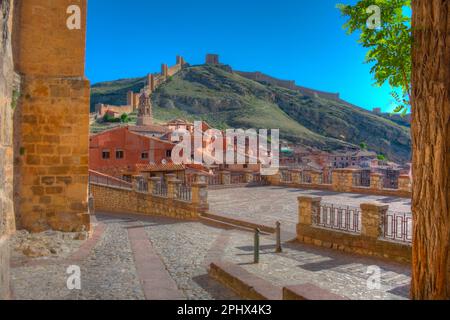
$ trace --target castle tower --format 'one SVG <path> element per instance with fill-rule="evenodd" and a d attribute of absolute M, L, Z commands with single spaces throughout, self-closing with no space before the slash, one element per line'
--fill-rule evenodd
<path fill-rule="evenodd" d="M 219 59 L 219 55 L 215 54 L 207 54 L 206 59 L 206 64 L 215 65 L 216 65 L 220 64 Z"/>
<path fill-rule="evenodd" d="M 181 56 L 177 56 L 176 59 L 176 64 L 182 66 L 186 64 L 185 59 Z"/>
<path fill-rule="evenodd" d="M 153 92 L 156 90 L 156 80 L 154 75 L 153 74 L 149 74 L 148 79 L 148 83 L 149 89 L 152 93 Z"/>
<path fill-rule="evenodd" d="M 137 125 L 140 126 L 144 126 L 151 125 L 153 124 L 152 107 L 150 96 L 145 92 L 144 92 L 140 95 L 139 100 L 138 114 Z"/>
<path fill-rule="evenodd" d="M 133 106 L 133 99 L 134 101 L 133 93 L 134 95 L 133 91 L 128 91 L 127 96 L 127 105 L 132 106 Z"/>
<path fill-rule="evenodd" d="M 168 65 L 166 64 L 162 64 L 161 69 L 161 74 L 162 76 L 167 78 L 168 76 Z"/>

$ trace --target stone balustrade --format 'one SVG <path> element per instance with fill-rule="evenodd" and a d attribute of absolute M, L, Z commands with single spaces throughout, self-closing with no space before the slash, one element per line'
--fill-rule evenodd
<path fill-rule="evenodd" d="M 361 172 L 357 169 L 337 169 L 326 173 L 314 170 L 302 170 L 296 169 L 292 170 L 288 170 L 292 178 L 290 181 L 285 181 L 282 177 L 287 175 L 286 169 L 280 169 L 280 173 L 266 178 L 271 185 L 298 188 L 322 190 L 349 193 L 370 194 L 411 198 L 411 183 L 409 175 L 401 175 L 398 180 L 398 189 L 389 189 L 383 187 L 384 175 L 377 173 L 371 173 L 367 186 L 362 186 L 355 183 L 355 178 Z"/>
<path fill-rule="evenodd" d="M 132 183 L 128 188 L 115 185 L 109 185 L 101 183 L 90 182 L 90 190 L 93 201 L 94 212 L 121 213 L 131 213 L 149 215 L 164 216 L 181 219 L 197 219 L 200 215 L 209 209 L 208 200 L 208 194 L 207 190 L 208 186 L 206 182 L 194 182 L 190 188 L 190 192 L 181 197 L 180 193 L 182 181 L 177 179 L 175 175 L 166 175 L 165 179 L 158 177 L 153 177 L 146 179 L 141 176 L 133 176 Z M 149 186 L 143 189 L 142 185 Z"/>
<path fill-rule="evenodd" d="M 236 172 L 222 171 L 213 176 L 206 176 L 202 181 L 209 183 L 210 187 L 217 189 L 246 185 L 252 185 L 257 184 L 309 189 L 351 193 L 380 195 L 411 198 L 411 183 L 409 175 L 400 175 L 398 179 L 398 189 L 384 188 L 384 181 L 385 177 L 379 173 L 369 173 L 365 172 L 364 179 L 361 178 L 363 171 L 349 168 L 323 172 L 323 171 L 309 169 L 306 170 L 281 168 L 277 174 L 270 176 L 256 178 L 255 173 L 249 170 L 239 173 L 239 179 Z M 197 174 L 194 181 L 200 176 L 202 176 Z"/>
<path fill-rule="evenodd" d="M 303 243 L 310 244 L 343 251 L 370 256 L 374 256 L 391 259 L 401 262 L 411 262 L 411 246 L 406 243 L 388 241 L 384 236 L 383 228 L 385 228 L 384 219 L 390 206 L 377 203 L 362 203 L 359 208 L 345 208 L 337 207 L 327 211 L 328 205 L 323 205 L 321 197 L 302 196 L 298 198 L 299 218 L 299 222 L 297 226 L 297 240 Z"/>

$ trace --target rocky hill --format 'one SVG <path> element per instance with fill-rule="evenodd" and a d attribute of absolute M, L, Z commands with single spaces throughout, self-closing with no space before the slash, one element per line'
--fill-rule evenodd
<path fill-rule="evenodd" d="M 396 161 L 410 161 L 411 143 L 409 128 L 401 122 L 395 122 L 373 113 L 338 100 L 306 95 L 299 92 L 251 80 L 232 72 L 229 67 L 223 66 L 202 65 L 187 67 L 159 87 L 152 97 L 155 118 L 161 122 L 177 117 L 184 117 L 191 120 L 200 119 L 205 120 L 215 127 L 222 129 L 229 127 L 236 128 L 280 128 L 282 138 L 325 150 L 335 150 L 351 146 L 356 146 L 363 142 L 367 144 L 369 149 L 387 155 L 389 159 Z M 128 90 L 139 91 L 145 84 L 145 77 L 135 79 L 126 79 L 96 84 L 92 88 L 91 104 L 93 109 L 96 103 L 119 105 L 126 104 L 126 94 Z"/>

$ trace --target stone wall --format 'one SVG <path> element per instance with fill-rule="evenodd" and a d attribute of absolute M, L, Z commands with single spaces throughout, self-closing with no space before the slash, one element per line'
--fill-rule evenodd
<path fill-rule="evenodd" d="M 29 0 L 20 2 L 18 29 L 18 45 L 16 67 L 22 78 L 22 91 L 15 120 L 16 152 L 15 178 L 16 182 L 16 214 L 20 227 L 36 232 L 52 229 L 63 231 L 75 231 L 88 230 L 90 226 L 87 203 L 88 175 L 89 93 L 90 89 L 89 82 L 84 78 L 86 22 L 86 0 L 66 0 L 52 1 Z M 76 5 L 80 10 L 80 29 L 69 29 L 67 22 L 71 14 L 67 13 L 69 7 Z"/>
<path fill-rule="evenodd" d="M 389 196 L 407 198 L 411 198 L 412 194 L 410 177 L 403 175 L 399 177 L 399 189 L 387 189 L 383 188 L 380 174 L 374 173 L 371 176 L 371 183 L 370 187 L 355 186 L 353 182 L 353 175 L 356 169 L 338 169 L 333 171 L 332 182 L 331 184 L 326 184 L 321 181 L 321 173 L 314 171 L 308 171 L 308 173 L 311 177 L 311 183 L 303 183 L 301 177 L 301 172 L 298 170 L 290 170 L 292 177 L 292 181 L 283 181 L 281 173 L 268 177 L 268 181 L 272 185 L 296 188 L 350 193 Z"/>
<path fill-rule="evenodd" d="M 310 96 L 317 96 L 329 99 L 335 100 L 339 100 L 339 93 L 331 93 L 310 89 L 305 87 L 297 86 L 295 81 L 289 80 L 284 80 L 275 78 L 260 72 L 253 72 L 233 71 L 236 73 L 246 78 L 256 81 L 269 83 L 273 85 L 301 92 L 302 94 Z"/>
<path fill-rule="evenodd" d="M 9 297 L 9 253 L 8 240 L 9 236 L 15 229 L 15 224 L 13 204 L 13 115 L 19 90 L 18 78 L 14 71 L 12 44 L 13 21 L 14 5 L 13 0 L 4 0 L 0 2 L 0 300 Z"/>
<path fill-rule="evenodd" d="M 94 203 L 95 212 L 118 213 L 124 213 L 139 214 L 153 216 L 160 216 L 186 220 L 194 220 L 198 218 L 200 214 L 207 211 L 209 207 L 195 201 L 195 196 L 193 193 L 193 202 L 187 202 L 167 197 L 157 196 L 151 194 L 129 189 L 117 187 L 98 184 L 91 184 L 91 193 Z"/>
<path fill-rule="evenodd" d="M 134 105 L 134 100 L 137 100 L 133 97 L 132 103 L 129 104 L 125 106 L 117 106 L 105 104 L 98 104 L 95 106 L 96 114 L 102 117 L 109 111 L 116 113 L 120 116 L 125 113 L 129 114 L 133 112 L 137 109 Z"/>

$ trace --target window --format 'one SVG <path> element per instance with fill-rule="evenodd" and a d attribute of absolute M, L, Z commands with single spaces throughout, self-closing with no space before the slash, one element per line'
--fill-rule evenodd
<path fill-rule="evenodd" d="M 116 159 L 123 159 L 124 157 L 124 151 L 122 150 L 116 150 Z"/>
<path fill-rule="evenodd" d="M 147 152 L 143 152 L 141 155 L 141 159 L 145 160 L 148 159 L 149 159 L 149 153 Z"/>
<path fill-rule="evenodd" d="M 166 157 L 169 158 L 172 156 L 172 150 L 166 150 Z"/>
<path fill-rule="evenodd" d="M 248 169 L 249 165 L 248 167 L 248 164 L 247 164 L 243 165 L 244 170 L 245 169 Z"/>
<path fill-rule="evenodd" d="M 102 153 L 102 159 L 110 159 L 110 151 L 108 150 L 104 150 Z"/>

